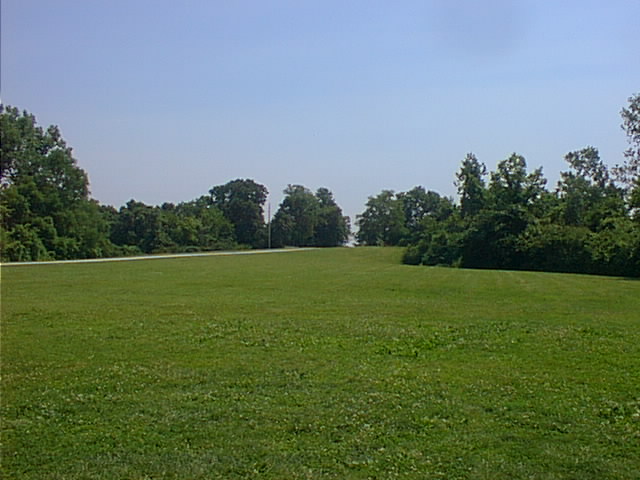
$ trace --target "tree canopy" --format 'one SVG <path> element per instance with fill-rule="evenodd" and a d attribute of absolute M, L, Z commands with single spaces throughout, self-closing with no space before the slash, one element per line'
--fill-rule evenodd
<path fill-rule="evenodd" d="M 319 188 L 315 194 L 302 185 L 289 185 L 283 192 L 285 196 L 280 205 L 274 217 L 272 225 L 273 233 L 273 246 L 310 246 L 327 247 L 344 245 L 348 239 L 349 231 L 349 222 L 347 217 L 343 216 L 341 209 L 334 200 L 332 192 L 326 188 Z"/>
<path fill-rule="evenodd" d="M 617 171 L 620 181 L 627 186 L 628 198 L 631 206 L 635 212 L 636 218 L 640 217 L 640 93 L 632 96 L 628 99 L 629 103 L 628 107 L 622 109 L 621 114 L 623 121 L 622 126 L 627 136 L 629 147 L 625 152 L 626 159 L 622 167 L 618 167 Z"/>
<path fill-rule="evenodd" d="M 12 107 L 0 107 L 0 128 L 1 150 L 0 175 L 0 206 L 2 217 L 2 232 L 0 243 L 3 259 L 22 261 L 55 258 L 83 258 L 101 256 L 111 252 L 106 234 L 108 227 L 101 216 L 97 202 L 89 199 L 88 178 L 85 172 L 77 166 L 70 147 L 63 140 L 57 126 L 51 126 L 45 130 L 37 125 L 34 116 Z"/>
<path fill-rule="evenodd" d="M 236 239 L 239 243 L 249 245 L 254 247 L 265 246 L 266 242 L 266 229 L 263 208 L 267 198 L 268 192 L 266 187 L 250 179 L 237 179 L 222 185 L 214 186 L 210 191 L 212 204 L 217 207 L 234 227 Z"/>

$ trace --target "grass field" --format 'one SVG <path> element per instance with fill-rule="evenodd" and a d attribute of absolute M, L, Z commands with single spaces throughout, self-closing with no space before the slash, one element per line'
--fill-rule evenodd
<path fill-rule="evenodd" d="M 358 248 L 319 250 L 283 254 L 195 258 L 114 263 L 9 267 L 2 268 L 2 479 L 211 479 L 418 478 L 473 479 L 640 479 L 640 281 L 590 276 L 401 266 L 399 249 Z"/>

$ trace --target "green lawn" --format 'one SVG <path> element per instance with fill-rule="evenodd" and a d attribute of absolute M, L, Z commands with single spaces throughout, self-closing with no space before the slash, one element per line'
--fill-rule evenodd
<path fill-rule="evenodd" d="M 640 479 L 640 281 L 590 276 L 401 266 L 399 249 L 347 248 L 264 255 L 192 258 L 115 263 L 2 267 L 2 478 L 11 479 L 216 479 L 261 478 L 284 479 L 344 478 L 545 479 Z"/>

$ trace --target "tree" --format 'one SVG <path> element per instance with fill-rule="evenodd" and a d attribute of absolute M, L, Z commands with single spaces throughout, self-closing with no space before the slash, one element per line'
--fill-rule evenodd
<path fill-rule="evenodd" d="M 189 248 L 196 248 L 202 250 L 209 250 L 230 249 L 236 245 L 233 225 L 227 220 L 219 209 L 210 203 L 210 197 L 202 196 L 195 200 L 178 204 L 175 209 L 175 214 L 177 218 L 178 227 L 175 238 L 179 245 Z"/>
<path fill-rule="evenodd" d="M 519 237 L 535 219 L 536 205 L 544 196 L 546 182 L 540 168 L 528 174 L 526 160 L 521 156 L 514 153 L 508 158 L 498 163 L 496 171 L 491 173 L 491 179 L 487 192 L 485 207 L 474 215 L 465 232 L 462 249 L 462 266 L 476 268 L 519 268 L 522 260 L 517 247 Z"/>
<path fill-rule="evenodd" d="M 349 218 L 343 215 L 342 210 L 334 200 L 332 192 L 325 188 L 319 188 L 315 195 L 318 202 L 317 219 L 314 234 L 314 245 L 324 247 L 331 247 L 343 245 L 347 242 L 350 231 Z"/>
<path fill-rule="evenodd" d="M 69 207 L 73 202 L 88 198 L 88 178 L 85 172 L 79 167 L 72 155 L 72 149 L 66 145 L 57 126 L 49 126 L 46 131 L 37 125 L 35 117 L 27 112 L 20 113 L 17 108 L 0 106 L 1 155 L 0 166 L 0 184 L 7 186 L 19 184 L 32 179 L 38 189 L 47 197 L 51 194 L 56 198 L 49 201 L 59 201 L 62 207 Z"/>
<path fill-rule="evenodd" d="M 638 175 L 640 168 L 640 93 L 629 99 L 629 106 L 621 111 L 630 146 L 625 153 L 625 163 L 611 171 L 600 158 L 598 150 L 591 146 L 565 155 L 570 170 L 563 172 L 555 192 L 548 192 L 541 168 L 528 173 L 525 158 L 515 153 L 498 164 L 496 170 L 491 172 L 488 188 L 484 184 L 485 168 L 471 153 L 467 155 L 456 178 L 461 207 L 442 219 L 427 216 L 420 221 L 419 235 L 412 234 L 403 261 L 410 264 L 444 264 L 475 268 L 505 268 L 616 275 L 640 276 L 640 182 Z M 405 197 L 407 227 L 416 224 L 412 219 L 422 216 L 413 199 L 418 190 Z M 372 228 L 364 232 L 374 238 L 376 233 Z"/>
<path fill-rule="evenodd" d="M 622 109 L 621 114 L 623 119 L 622 128 L 626 131 L 629 147 L 625 152 L 626 160 L 622 167 L 617 167 L 618 178 L 625 187 L 625 191 L 627 195 L 630 206 L 635 212 L 635 218 L 640 224 L 640 93 L 632 96 L 628 99 L 629 103 L 628 107 Z"/>
<path fill-rule="evenodd" d="M 120 208 L 116 222 L 113 226 L 111 238 L 114 244 L 122 246 L 134 246 L 144 253 L 154 253 L 172 250 L 174 244 L 168 234 L 166 226 L 166 221 L 161 209 L 131 199 L 125 206 Z"/>
<path fill-rule="evenodd" d="M 520 267 L 529 270 L 547 271 L 569 273 L 593 273 L 592 256 L 587 246 L 594 233 L 584 227 L 557 224 L 553 223 L 536 223 L 530 225 L 518 239 L 517 249 L 521 256 Z"/>
<path fill-rule="evenodd" d="M 328 247 L 342 245 L 346 242 L 349 232 L 348 219 L 342 215 L 342 211 L 335 201 L 331 192 L 325 188 L 318 189 L 315 195 L 306 187 L 299 185 L 289 185 L 284 191 L 285 196 L 274 217 L 273 226 L 273 244 L 279 246 L 287 245 L 296 246 L 317 246 Z"/>
<path fill-rule="evenodd" d="M 640 173 L 640 93 L 632 96 L 628 98 L 629 106 L 622 109 L 621 114 L 623 120 L 622 127 L 625 131 L 629 143 L 629 147 L 625 152 L 626 161 L 625 166 L 625 172 L 628 176 L 628 180 L 632 181 L 637 178 Z"/>
<path fill-rule="evenodd" d="M 285 196 L 279 207 L 274 217 L 272 226 L 273 230 L 273 241 L 275 245 L 306 246 L 314 245 L 314 235 L 317 222 L 319 205 L 317 199 L 310 190 L 301 185 L 289 185 L 284 191 Z"/>
<path fill-rule="evenodd" d="M 107 236 L 108 226 L 97 203 L 89 198 L 88 178 L 72 156 L 72 150 L 63 139 L 58 126 L 50 126 L 45 130 L 37 125 L 35 117 L 25 111 L 21 113 L 15 107 L 0 107 L 0 203 L 2 207 L 3 233 L 1 237 L 2 258 L 6 260 L 39 260 L 51 258 L 83 258 L 107 255 L 113 250 Z"/>
<path fill-rule="evenodd" d="M 462 250 L 466 224 L 460 216 L 459 209 L 452 208 L 447 216 L 427 216 L 421 221 L 418 240 L 411 243 L 403 258 L 403 262 L 408 264 L 441 265 L 458 265 L 461 260 Z"/>
<path fill-rule="evenodd" d="M 598 150 L 593 147 L 587 147 L 581 150 L 568 153 L 565 158 L 570 167 L 570 171 L 562 172 L 557 191 L 560 201 L 561 221 L 566 225 L 586 227 L 593 231 L 598 231 L 606 226 L 608 219 L 626 216 L 626 210 L 623 191 L 615 185 L 607 167 L 600 158 Z"/>
<path fill-rule="evenodd" d="M 166 203 L 158 207 L 131 200 L 113 216 L 111 235 L 113 243 L 124 248 L 123 253 L 149 253 L 212 250 L 235 247 L 234 226 L 225 218 L 218 208 L 211 204 L 209 197 L 203 196 L 196 200 L 175 205 Z"/>
<path fill-rule="evenodd" d="M 441 197 L 437 192 L 431 191 L 427 191 L 421 186 L 417 186 L 407 192 L 400 193 L 396 196 L 402 204 L 404 215 L 404 224 L 412 240 L 421 234 L 423 223 L 426 218 L 435 218 L 439 220 L 444 220 L 452 213 L 454 206 L 450 199 Z"/>
<path fill-rule="evenodd" d="M 393 190 L 384 190 L 375 197 L 369 197 L 365 210 L 362 214 L 357 216 L 356 222 L 359 228 L 358 232 L 356 236 L 359 244 L 368 245 L 397 245 L 408 236 L 408 231 L 405 225 L 405 215 L 402 202 L 396 196 Z"/>
<path fill-rule="evenodd" d="M 460 199 L 461 214 L 463 218 L 475 215 L 484 208 L 486 199 L 486 190 L 484 178 L 487 173 L 486 166 L 478 161 L 477 157 L 472 153 L 468 153 L 462 163 L 460 170 L 456 175 L 456 180 L 454 183 L 457 188 Z"/>
<path fill-rule="evenodd" d="M 263 206 L 267 199 L 268 191 L 266 187 L 248 179 L 236 179 L 224 185 L 215 186 L 209 191 L 212 202 L 234 226 L 236 239 L 238 243 L 255 247 L 264 246 L 266 239 L 266 226 L 264 220 Z"/>
<path fill-rule="evenodd" d="M 495 210 L 502 210 L 516 206 L 530 210 L 542 196 L 545 190 L 546 180 L 542 174 L 542 167 L 528 174 L 526 161 L 523 156 L 514 153 L 508 158 L 498 163 L 497 170 L 491 173 L 491 179 L 488 191 L 488 207 Z"/>

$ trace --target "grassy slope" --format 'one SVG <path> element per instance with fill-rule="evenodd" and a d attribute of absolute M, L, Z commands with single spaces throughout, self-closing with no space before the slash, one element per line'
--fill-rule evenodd
<path fill-rule="evenodd" d="M 2 472 L 6 478 L 492 478 L 587 479 L 640 478 L 640 282 L 613 278 L 519 272 L 478 271 L 401 266 L 395 249 L 336 249 L 277 255 L 197 258 L 124 263 L 3 268 L 2 275 Z"/>

